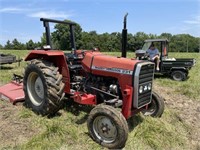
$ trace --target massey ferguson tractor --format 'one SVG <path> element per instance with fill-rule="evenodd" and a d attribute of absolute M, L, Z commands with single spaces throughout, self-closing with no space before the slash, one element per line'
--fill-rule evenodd
<path fill-rule="evenodd" d="M 71 22 L 54 20 L 43 18 L 39 19 L 43 22 L 46 32 L 46 39 L 48 48 L 41 50 L 32 50 L 24 60 L 28 62 L 23 79 L 23 88 L 25 96 L 25 105 L 36 113 L 44 116 L 55 114 L 60 109 L 63 99 L 71 99 L 80 104 L 94 106 L 89 115 L 87 121 L 87 125 L 89 133 L 92 139 L 101 145 L 112 149 L 123 148 L 127 140 L 129 129 L 128 131 L 127 119 L 139 112 L 141 112 L 145 115 L 149 115 L 155 117 L 160 117 L 164 110 L 164 101 L 159 95 L 152 91 L 154 72 L 154 63 L 133 59 L 124 58 L 126 54 L 127 28 L 126 30 L 126 15 L 124 18 L 124 28 L 122 31 L 122 57 L 117 57 L 109 56 L 95 50 L 76 50 L 74 31 L 75 23 Z M 72 53 L 65 53 L 59 50 L 51 50 L 50 30 L 49 25 L 50 22 L 55 23 L 61 23 L 69 26 L 72 50 Z"/>

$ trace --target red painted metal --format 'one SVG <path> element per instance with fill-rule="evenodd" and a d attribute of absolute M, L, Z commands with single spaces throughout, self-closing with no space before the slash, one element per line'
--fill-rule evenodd
<path fill-rule="evenodd" d="M 83 67 L 84 72 L 90 73 L 96 75 L 108 77 L 112 77 L 117 79 L 119 83 L 121 90 L 123 100 L 122 113 L 126 119 L 127 119 L 136 113 L 140 111 L 141 110 L 135 109 L 132 107 L 133 99 L 133 94 L 134 88 L 132 87 L 133 79 L 132 73 L 136 64 L 136 63 L 140 62 L 139 60 L 123 58 L 121 57 L 116 57 L 105 55 L 98 51 L 84 51 L 84 56 L 81 61 L 81 63 Z M 52 51 L 40 50 L 34 50 L 29 53 L 25 60 L 37 59 L 41 59 L 49 61 L 55 64 L 59 68 L 59 72 L 63 75 L 63 81 L 65 84 L 65 93 L 72 94 L 71 98 L 76 102 L 80 104 L 95 105 L 97 104 L 96 97 L 96 95 L 89 94 L 77 92 L 73 93 L 70 93 L 70 75 L 68 66 L 65 54 L 61 51 L 56 51 L 50 50 Z M 112 68 L 125 71 L 124 73 L 120 73 L 116 71 L 109 71 L 105 70 L 108 69 L 114 69 Z M 80 51 L 77 51 L 77 55 L 83 57 L 81 49 Z M 102 69 L 100 68 L 106 68 L 106 69 Z"/>
<path fill-rule="evenodd" d="M 0 87 L 0 99 L 9 101 L 14 104 L 17 102 L 22 101 L 24 101 L 25 96 L 24 93 L 23 88 L 23 84 L 21 83 L 19 83 L 15 81 L 11 81 L 11 82 L 7 84 Z"/>
<path fill-rule="evenodd" d="M 93 66 L 101 68 L 115 68 L 127 70 L 133 71 L 134 67 L 136 63 L 141 62 L 138 60 L 133 59 L 135 60 L 120 57 L 116 57 L 103 54 L 99 52 L 94 51 L 87 51 L 86 53 L 85 51 L 85 56 L 82 61 L 82 65 L 83 67 L 86 72 L 91 72 L 92 74 L 104 76 L 115 77 L 119 82 L 121 88 L 121 92 L 125 91 L 126 85 L 131 86 L 132 86 L 132 79 L 133 79 L 132 75 L 125 74 L 121 74 L 117 72 L 111 72 L 104 70 L 92 69 Z M 125 79 L 127 80 L 124 80 Z"/>
<path fill-rule="evenodd" d="M 65 87 L 65 93 L 71 94 L 70 93 L 70 76 L 68 66 L 66 62 L 66 58 L 64 53 L 63 51 L 55 50 L 45 51 L 47 50 L 35 50 L 31 51 L 25 59 L 25 61 L 31 60 L 34 59 L 41 59 L 46 60 L 50 62 L 53 62 L 57 67 L 58 65 L 59 71 L 63 76 L 63 82 L 64 82 L 66 86 Z"/>
<path fill-rule="evenodd" d="M 122 95 L 123 93 L 123 100 L 122 113 L 127 120 L 131 115 L 131 114 L 132 108 L 131 110 L 132 106 L 132 98 L 133 94 L 132 96 L 133 90 L 134 89 L 130 86 L 126 86 L 126 87 L 123 92 Z"/>
<path fill-rule="evenodd" d="M 133 92 L 134 90 L 132 85 L 133 81 L 133 77 L 131 73 L 120 73 L 116 71 L 108 71 L 101 68 L 114 68 L 121 69 L 129 71 L 133 71 L 136 64 L 136 63 L 140 62 L 139 60 L 123 58 L 121 57 L 117 57 L 105 55 L 99 52 L 91 51 L 87 51 L 86 53 L 85 51 L 85 56 L 82 61 L 82 65 L 85 71 L 88 72 L 92 73 L 92 74 L 116 78 L 119 82 L 123 99 L 122 113 L 126 119 L 139 112 L 139 110 L 132 107 L 133 99 Z M 94 66 L 98 69 L 93 69 L 95 68 L 92 66 Z"/>
<path fill-rule="evenodd" d="M 81 93 L 77 92 L 74 94 L 75 95 L 71 97 L 73 98 L 75 102 L 82 104 L 92 105 L 96 105 L 96 96 L 91 94 L 87 94 L 83 93 L 85 94 L 79 94 Z"/>

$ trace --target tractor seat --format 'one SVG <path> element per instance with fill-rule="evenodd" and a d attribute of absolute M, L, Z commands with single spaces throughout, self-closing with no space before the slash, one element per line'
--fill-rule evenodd
<path fill-rule="evenodd" d="M 74 70 L 81 70 L 82 68 L 81 61 L 80 63 L 81 58 L 75 57 L 77 56 L 71 53 L 65 53 L 66 58 L 69 69 L 69 70 L 73 71 Z"/>

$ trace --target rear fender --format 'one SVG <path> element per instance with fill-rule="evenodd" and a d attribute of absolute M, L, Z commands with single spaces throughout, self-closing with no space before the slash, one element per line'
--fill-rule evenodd
<path fill-rule="evenodd" d="M 60 51 L 55 51 L 49 50 L 51 51 L 39 50 L 35 50 L 31 51 L 25 59 L 25 61 L 29 61 L 33 59 L 37 59 L 46 60 L 53 63 L 55 66 L 59 68 L 59 72 L 63 75 L 63 81 L 66 85 L 65 87 L 65 91 L 66 93 L 70 93 L 70 76 L 68 66 L 66 62 L 66 58 L 64 54 L 64 52 Z"/>
<path fill-rule="evenodd" d="M 177 70 L 181 71 L 186 72 L 184 73 L 188 74 L 188 69 L 184 67 L 173 67 L 170 69 L 170 73 L 172 73 L 174 71 L 179 71 Z"/>

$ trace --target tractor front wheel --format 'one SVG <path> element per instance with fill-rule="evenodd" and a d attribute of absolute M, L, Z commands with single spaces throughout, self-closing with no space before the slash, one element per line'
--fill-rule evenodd
<path fill-rule="evenodd" d="M 142 112 L 145 116 L 160 117 L 161 117 L 164 111 L 164 102 L 163 98 L 158 95 L 157 93 L 153 92 L 152 94 L 152 98 L 151 102 L 148 106 L 148 108 L 143 110 Z"/>
<path fill-rule="evenodd" d="M 24 87 L 25 99 L 25 106 L 32 109 L 35 113 L 43 115 L 51 115 L 55 113 L 59 110 L 61 101 L 64 95 L 64 84 L 62 81 L 62 75 L 58 72 L 58 68 L 56 67 L 51 63 L 44 60 L 39 60 L 35 59 L 30 61 L 30 64 L 26 67 L 25 72 L 23 83 Z"/>
<path fill-rule="evenodd" d="M 106 147 L 110 149 L 116 149 L 123 148 L 125 145 L 128 135 L 128 127 L 127 122 L 123 115 L 118 111 L 114 108 L 110 106 L 99 104 L 101 105 L 97 105 L 90 113 L 87 122 L 87 124 L 90 136 L 92 137 L 92 139 L 101 145 Z"/>

